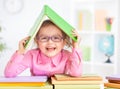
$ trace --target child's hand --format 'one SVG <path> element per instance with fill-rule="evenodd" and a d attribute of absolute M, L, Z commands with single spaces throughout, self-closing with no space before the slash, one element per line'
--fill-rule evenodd
<path fill-rule="evenodd" d="M 75 30 L 73 30 L 72 33 L 72 35 L 76 37 L 77 39 L 77 41 L 72 40 L 72 44 L 73 48 L 78 48 L 80 43 L 81 39 L 78 32 Z"/>
<path fill-rule="evenodd" d="M 24 54 L 25 52 L 25 45 L 28 40 L 29 40 L 30 36 L 28 37 L 27 37 L 23 39 L 19 42 L 19 48 L 17 52 L 20 54 Z"/>

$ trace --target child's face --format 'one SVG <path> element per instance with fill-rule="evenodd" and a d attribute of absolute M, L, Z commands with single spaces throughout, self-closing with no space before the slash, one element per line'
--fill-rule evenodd
<path fill-rule="evenodd" d="M 52 57 L 58 54 L 63 48 L 65 44 L 65 42 L 63 38 L 62 39 L 63 35 L 62 37 L 62 32 L 60 31 L 61 30 L 56 27 L 52 25 L 48 25 L 50 26 L 43 27 L 41 28 L 38 34 L 38 40 L 37 41 L 38 47 L 41 51 L 42 53 L 49 57 Z M 47 42 L 46 40 L 47 38 Z"/>

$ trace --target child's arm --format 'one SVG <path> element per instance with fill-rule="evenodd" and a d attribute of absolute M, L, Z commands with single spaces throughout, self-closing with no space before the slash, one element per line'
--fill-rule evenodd
<path fill-rule="evenodd" d="M 17 53 L 22 54 L 24 54 L 26 50 L 25 49 L 25 45 L 28 39 L 29 41 L 30 37 L 27 37 L 23 39 L 19 42 L 19 47 Z"/>
<path fill-rule="evenodd" d="M 74 29 L 72 34 L 76 37 L 77 37 L 77 41 L 75 42 L 76 41 L 72 41 L 72 45 L 73 49 L 72 47 L 72 52 L 67 63 L 67 68 L 66 66 L 67 70 L 66 70 L 68 73 L 69 74 L 72 76 L 80 76 L 82 73 L 82 53 L 80 49 L 79 48 L 79 44 L 81 40 L 80 36 L 79 35 L 76 30 L 75 31 Z"/>
<path fill-rule="evenodd" d="M 31 60 L 32 58 L 30 52 L 28 52 L 24 55 L 25 54 L 18 54 L 16 51 L 12 56 L 8 63 L 7 64 L 5 68 L 4 73 L 5 77 L 14 77 L 18 75 L 24 71 L 26 69 L 31 67 Z"/>
<path fill-rule="evenodd" d="M 30 59 L 30 57 L 31 57 L 29 53 L 24 54 L 25 52 L 25 47 L 24 46 L 27 39 L 28 41 L 29 37 L 27 37 L 25 38 L 19 42 L 19 49 L 14 53 L 9 61 L 6 66 L 4 73 L 6 77 L 14 77 L 21 73 L 23 71 L 28 67 L 30 63 L 29 64 L 30 60 L 29 61 L 26 59 Z"/>
<path fill-rule="evenodd" d="M 78 32 L 75 30 L 73 30 L 72 33 L 72 35 L 76 37 L 77 39 L 77 41 L 72 40 L 72 47 L 76 49 L 80 47 L 79 46 L 81 39 Z"/>
<path fill-rule="evenodd" d="M 66 73 L 72 76 L 81 76 L 82 74 L 82 53 L 80 49 L 74 49 L 73 47 L 72 52 L 73 53 L 71 53 L 67 62 L 66 69 Z"/>

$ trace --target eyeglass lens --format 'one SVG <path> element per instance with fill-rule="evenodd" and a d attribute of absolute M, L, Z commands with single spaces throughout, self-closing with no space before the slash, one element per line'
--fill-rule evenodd
<path fill-rule="evenodd" d="M 39 41 L 42 42 L 46 42 L 50 40 L 50 39 L 54 42 L 59 42 L 64 38 L 60 36 L 39 36 Z"/>

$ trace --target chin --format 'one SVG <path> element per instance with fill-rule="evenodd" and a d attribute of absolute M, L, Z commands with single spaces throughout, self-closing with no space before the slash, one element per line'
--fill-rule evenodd
<path fill-rule="evenodd" d="M 54 57 L 56 55 L 46 55 L 49 57 Z"/>
<path fill-rule="evenodd" d="M 55 54 L 49 54 L 46 56 L 51 57 L 53 57 L 57 55 Z"/>

